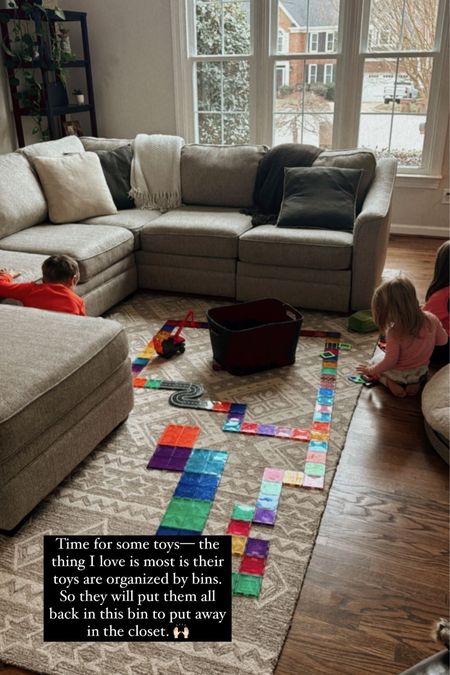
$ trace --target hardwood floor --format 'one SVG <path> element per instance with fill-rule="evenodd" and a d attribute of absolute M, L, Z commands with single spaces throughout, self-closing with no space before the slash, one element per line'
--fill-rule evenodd
<path fill-rule="evenodd" d="M 363 390 L 353 418 L 292 624 L 275 675 L 395 675 L 440 649 L 429 637 L 433 620 L 448 615 L 448 579 L 449 567 L 448 544 L 448 467 L 432 449 L 425 436 L 419 398 L 397 400 L 380 387 Z M 412 279 L 422 301 L 432 275 L 436 250 L 442 240 L 391 236 L 386 267 L 400 269 Z M 0 675 L 21 675 L 27 671 L 0 665 Z"/>

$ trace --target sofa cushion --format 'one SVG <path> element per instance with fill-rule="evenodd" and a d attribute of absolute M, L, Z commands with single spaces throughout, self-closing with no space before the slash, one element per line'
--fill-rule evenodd
<path fill-rule="evenodd" d="M 49 215 L 50 220 L 55 223 L 64 223 L 73 222 L 100 215 L 108 215 L 117 212 L 112 196 L 105 178 L 99 158 L 94 152 L 83 152 L 56 157 L 35 157 L 32 162 L 38 174 L 48 203 Z"/>
<path fill-rule="evenodd" d="M 223 146 L 191 144 L 183 146 L 181 154 L 181 178 L 182 200 L 185 204 L 242 208 L 253 206 L 253 192 L 258 164 L 268 149 L 261 145 L 248 145 Z"/>
<path fill-rule="evenodd" d="M 19 153 L 8 153 L 0 156 L 0 238 L 42 222 L 47 216 L 47 205 L 40 185 L 27 159 Z"/>
<path fill-rule="evenodd" d="M 133 139 L 105 138 L 101 138 L 88 136 L 83 136 L 79 139 L 86 151 L 108 150 L 110 151 L 126 145 L 131 145 Z"/>
<path fill-rule="evenodd" d="M 0 313 L 0 334 L 5 338 L 1 340 L 0 381 L 8 385 L 8 395 L 1 398 L 0 415 L 0 476 L 4 478 L 13 454 L 22 452 L 26 455 L 28 445 L 64 417 L 91 393 L 103 384 L 127 359 L 128 349 L 127 340 L 123 327 L 114 321 L 95 318 L 56 314 L 37 309 L 2 306 Z"/>
<path fill-rule="evenodd" d="M 128 195 L 131 189 L 130 180 L 132 153 L 131 146 L 126 145 L 113 150 L 100 150 L 94 151 L 99 157 L 103 172 L 114 202 L 117 209 L 129 209 L 134 207 L 134 200 Z"/>
<path fill-rule="evenodd" d="M 450 394 L 449 385 L 450 365 L 446 365 L 433 375 L 424 388 L 422 394 L 422 412 L 426 421 L 433 430 L 442 435 L 448 442 L 449 437 L 450 417 Z"/>
<path fill-rule="evenodd" d="M 273 225 L 262 225 L 247 232 L 240 237 L 239 244 L 239 260 L 250 263 L 285 267 L 332 270 L 348 270 L 351 266 L 353 237 L 351 233 L 340 231 L 279 228 Z"/>
<path fill-rule="evenodd" d="M 285 169 L 283 200 L 277 222 L 277 226 L 284 228 L 324 229 L 352 231 L 356 215 L 355 209 L 356 199 L 356 194 L 362 171 L 354 169 L 342 169 L 334 167 L 299 167 Z"/>
<path fill-rule="evenodd" d="M 55 140 L 28 145 L 20 149 L 19 152 L 22 153 L 31 161 L 36 157 L 57 157 L 67 153 L 77 153 L 84 152 L 84 147 L 79 138 L 75 135 L 71 135 Z"/>
<path fill-rule="evenodd" d="M 325 166 L 336 167 L 346 169 L 361 169 L 363 172 L 357 193 L 356 208 L 357 215 L 361 211 L 364 200 L 370 186 L 375 176 L 376 164 L 376 159 L 374 153 L 369 150 L 361 149 L 356 149 L 352 150 L 323 151 L 314 162 L 312 166 Z"/>
<path fill-rule="evenodd" d="M 237 258 L 239 237 L 251 227 L 250 217 L 232 210 L 207 208 L 198 209 L 183 207 L 163 214 L 141 230 L 141 250 L 164 253 L 222 258 Z"/>
<path fill-rule="evenodd" d="M 41 268 L 44 261 L 48 256 L 40 254 L 25 253 L 21 252 L 5 250 L 0 250 L 0 269 L 13 269 L 20 272 L 20 276 L 14 281 L 21 282 L 39 281 L 42 277 L 42 272 Z"/>
<path fill-rule="evenodd" d="M 90 226 L 75 224 L 69 224 L 62 226 L 46 224 L 36 226 L 9 236 L 0 240 L 0 249 L 50 255 L 59 253 L 70 255 L 78 261 L 80 272 L 80 282 L 84 282 L 128 255 L 134 250 L 134 239 L 132 233 L 124 228 L 103 226 Z"/>
<path fill-rule="evenodd" d="M 104 216 L 99 216 L 81 221 L 85 224 L 101 225 L 118 227 L 123 227 L 132 232 L 135 239 L 135 247 L 137 250 L 140 246 L 140 233 L 144 226 L 161 216 L 160 210 L 140 209 L 122 209 L 115 214 Z"/>

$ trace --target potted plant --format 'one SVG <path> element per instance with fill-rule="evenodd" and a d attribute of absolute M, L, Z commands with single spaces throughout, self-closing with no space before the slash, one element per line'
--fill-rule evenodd
<path fill-rule="evenodd" d="M 72 93 L 75 97 L 77 104 L 81 105 L 84 104 L 84 94 L 81 89 L 75 88 Z"/>

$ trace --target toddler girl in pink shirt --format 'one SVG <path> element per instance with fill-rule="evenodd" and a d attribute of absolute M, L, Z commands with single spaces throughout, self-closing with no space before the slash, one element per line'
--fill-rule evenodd
<path fill-rule="evenodd" d="M 438 318 L 434 315 L 420 308 L 413 283 L 404 277 L 397 277 L 382 284 L 376 289 L 372 301 L 372 311 L 375 322 L 386 337 L 386 349 L 381 359 L 374 363 L 360 364 L 356 370 L 371 379 L 378 379 L 397 397 L 413 396 L 417 394 L 426 378 L 430 358 L 436 345 L 447 344 L 448 336 Z"/>

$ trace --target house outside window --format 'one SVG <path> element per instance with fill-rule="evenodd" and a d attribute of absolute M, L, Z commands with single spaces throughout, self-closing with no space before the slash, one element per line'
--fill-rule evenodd
<path fill-rule="evenodd" d="M 263 142 L 272 145 L 287 141 L 312 143 L 326 147 L 372 147 L 378 156 L 393 155 L 399 160 L 400 172 L 432 176 L 441 170 L 443 150 L 440 140 L 445 133 L 448 119 L 448 107 L 446 99 L 448 35 L 443 29 L 448 19 L 447 0 L 275 0 L 171 0 L 178 27 L 175 61 L 179 76 L 177 116 L 179 131 L 189 140 L 213 143 Z"/>

